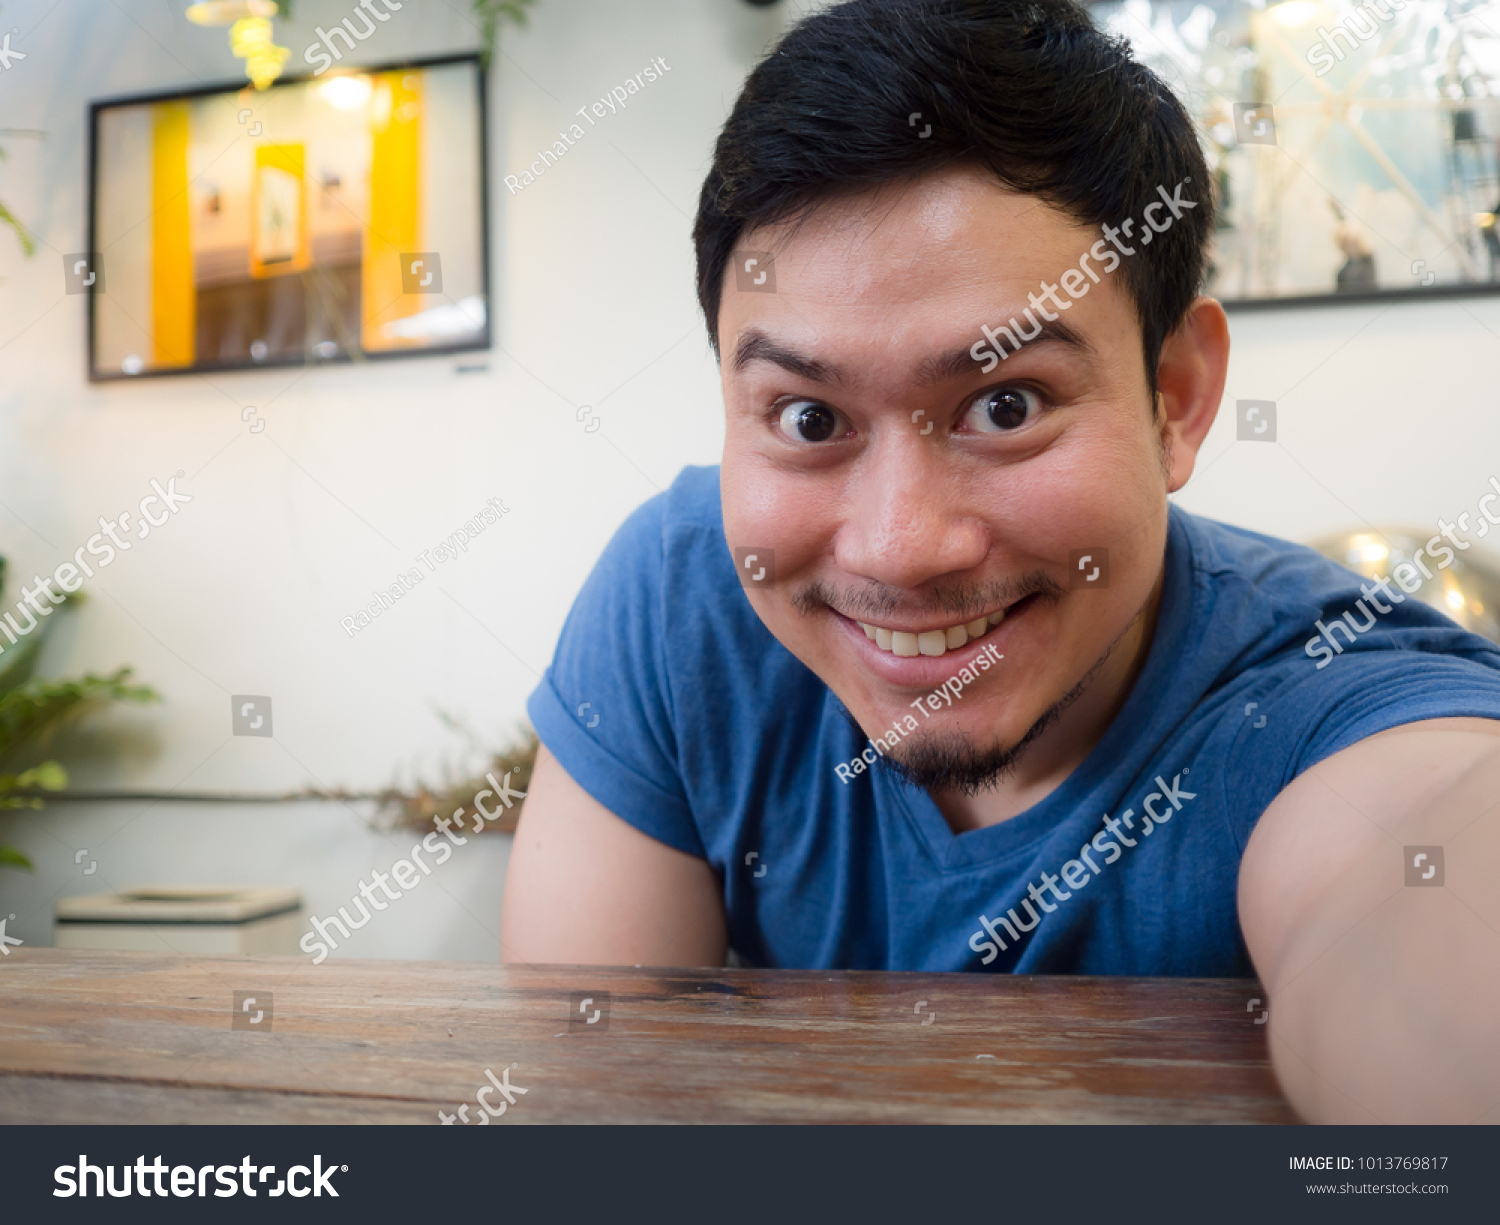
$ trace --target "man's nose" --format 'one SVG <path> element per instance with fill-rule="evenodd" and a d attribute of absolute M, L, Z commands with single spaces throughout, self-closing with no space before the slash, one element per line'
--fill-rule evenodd
<path fill-rule="evenodd" d="M 849 486 L 848 508 L 836 545 L 836 561 L 848 572 L 892 587 L 912 589 L 938 577 L 970 571 L 982 562 L 989 548 L 988 530 L 982 518 L 974 514 L 963 487 L 939 452 L 923 437 L 915 436 L 875 447 Z"/>

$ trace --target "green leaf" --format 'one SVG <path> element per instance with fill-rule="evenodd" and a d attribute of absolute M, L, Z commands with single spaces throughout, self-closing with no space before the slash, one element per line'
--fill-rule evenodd
<path fill-rule="evenodd" d="M 480 21 L 483 63 L 488 66 L 498 39 L 499 27 L 504 20 L 523 28 L 527 23 L 528 11 L 537 0 L 472 0 L 472 9 Z"/>
<path fill-rule="evenodd" d="M 13 647 L 4 641 L 0 641 L 0 648 L 4 648 L 4 655 L 0 657 L 0 697 L 31 678 L 38 655 L 52 628 L 51 619 L 44 619 L 43 624 Z"/>
<path fill-rule="evenodd" d="M 0 690 L 2 694 L 30 679 L 39 653 L 57 622 L 50 616 L 41 616 L 36 627 L 16 644 L 0 639 Z M 81 598 L 81 592 L 66 595 L 62 607 L 66 608 Z M 0 556 L 0 593 L 4 590 L 5 559 Z M 0 594 L 0 612 L 5 612 L 4 605 L 8 601 L 4 594 Z"/>
<path fill-rule="evenodd" d="M 14 216 L 4 204 L 0 202 L 0 223 L 8 226 L 14 230 L 26 256 L 29 257 L 35 253 L 35 242 L 24 225 Z"/>
<path fill-rule="evenodd" d="M 67 785 L 67 773 L 58 762 L 49 760 L 22 772 L 17 778 L 17 786 L 56 791 L 65 789 Z"/>
<path fill-rule="evenodd" d="M 20 868 L 29 871 L 33 870 L 33 864 L 27 857 L 18 850 L 12 847 L 0 845 L 0 866 L 8 866 Z"/>
<path fill-rule="evenodd" d="M 89 707 L 108 701 L 126 701 L 144 703 L 160 701 L 160 695 L 150 687 L 127 684 L 133 669 L 122 667 L 108 676 L 89 674 L 70 680 L 32 679 L 0 695 L 0 755 L 8 754 L 31 738 L 49 735 L 64 721 Z"/>

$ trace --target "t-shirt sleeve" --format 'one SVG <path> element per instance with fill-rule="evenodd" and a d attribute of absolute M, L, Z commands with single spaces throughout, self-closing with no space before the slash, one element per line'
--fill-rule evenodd
<path fill-rule="evenodd" d="M 1306 729 L 1306 740 L 1296 760 L 1296 775 L 1365 738 L 1398 726 L 1432 719 L 1456 717 L 1482 717 L 1500 720 L 1500 653 L 1489 651 L 1476 658 L 1405 651 L 1391 652 L 1367 652 L 1336 661 L 1325 671 L 1333 672 L 1340 662 L 1347 662 L 1336 682 L 1339 690 L 1336 700 L 1326 704 L 1324 713 Z"/>
<path fill-rule="evenodd" d="M 1309 664 L 1304 674 L 1261 697 L 1254 722 L 1235 708 L 1229 717 L 1236 743 L 1229 756 L 1237 768 L 1224 771 L 1226 810 L 1236 813 L 1237 835 L 1243 845 L 1263 810 L 1299 775 L 1342 750 L 1385 730 L 1425 720 L 1458 717 L 1500 718 L 1500 651 L 1483 639 L 1457 630 L 1407 633 L 1406 637 L 1423 639 L 1421 647 L 1348 651 L 1320 671 Z"/>
<path fill-rule="evenodd" d="M 605 808 L 648 835 L 680 851 L 702 857 L 705 853 L 682 782 L 667 667 L 667 630 L 663 613 L 667 495 L 660 495 L 634 512 L 609 543 L 576 599 L 563 628 L 551 666 L 527 702 L 528 713 L 540 739 L 572 779 Z"/>

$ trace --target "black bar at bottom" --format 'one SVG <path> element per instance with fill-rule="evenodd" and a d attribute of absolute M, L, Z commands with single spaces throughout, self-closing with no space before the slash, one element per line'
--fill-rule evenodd
<path fill-rule="evenodd" d="M 853 1220 L 936 1223 L 1029 1220 L 1132 1219 L 1137 1212 L 1156 1222 L 1416 1222 L 1497 1219 L 1494 1128 L 1418 1127 L 811 1127 L 517 1127 L 498 1124 L 490 1128 L 169 1126 L 125 1128 L 81 1125 L 0 1128 L 4 1175 L 0 1188 L 7 1220 L 91 1221 L 145 1218 L 195 1220 L 443 1221 L 472 1214 L 585 1224 L 633 1220 L 839 1224 Z M 79 1158 L 88 1166 L 84 1197 L 77 1195 Z"/>

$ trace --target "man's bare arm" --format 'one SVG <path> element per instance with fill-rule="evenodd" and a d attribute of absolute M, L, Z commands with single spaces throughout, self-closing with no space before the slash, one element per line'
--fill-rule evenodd
<path fill-rule="evenodd" d="M 1250 840 L 1240 871 L 1239 908 L 1245 939 L 1270 1000 L 1269 1038 L 1272 1057 L 1282 1087 L 1302 1116 L 1313 1122 L 1500 1122 L 1500 723 L 1484 719 L 1442 719 L 1406 725 L 1367 739 L 1335 755 L 1298 778 L 1267 809 Z M 1407 847 L 1442 847 L 1442 887 L 1406 883 Z M 1431 853 L 1416 869 L 1419 879 L 1437 860 Z"/>
<path fill-rule="evenodd" d="M 597 802 L 566 773 L 544 746 L 540 748 L 514 839 L 502 901 L 501 948 L 502 961 L 557 964 L 723 966 L 727 944 L 721 891 L 715 874 L 705 861 L 678 851 L 638 831 Z"/>

